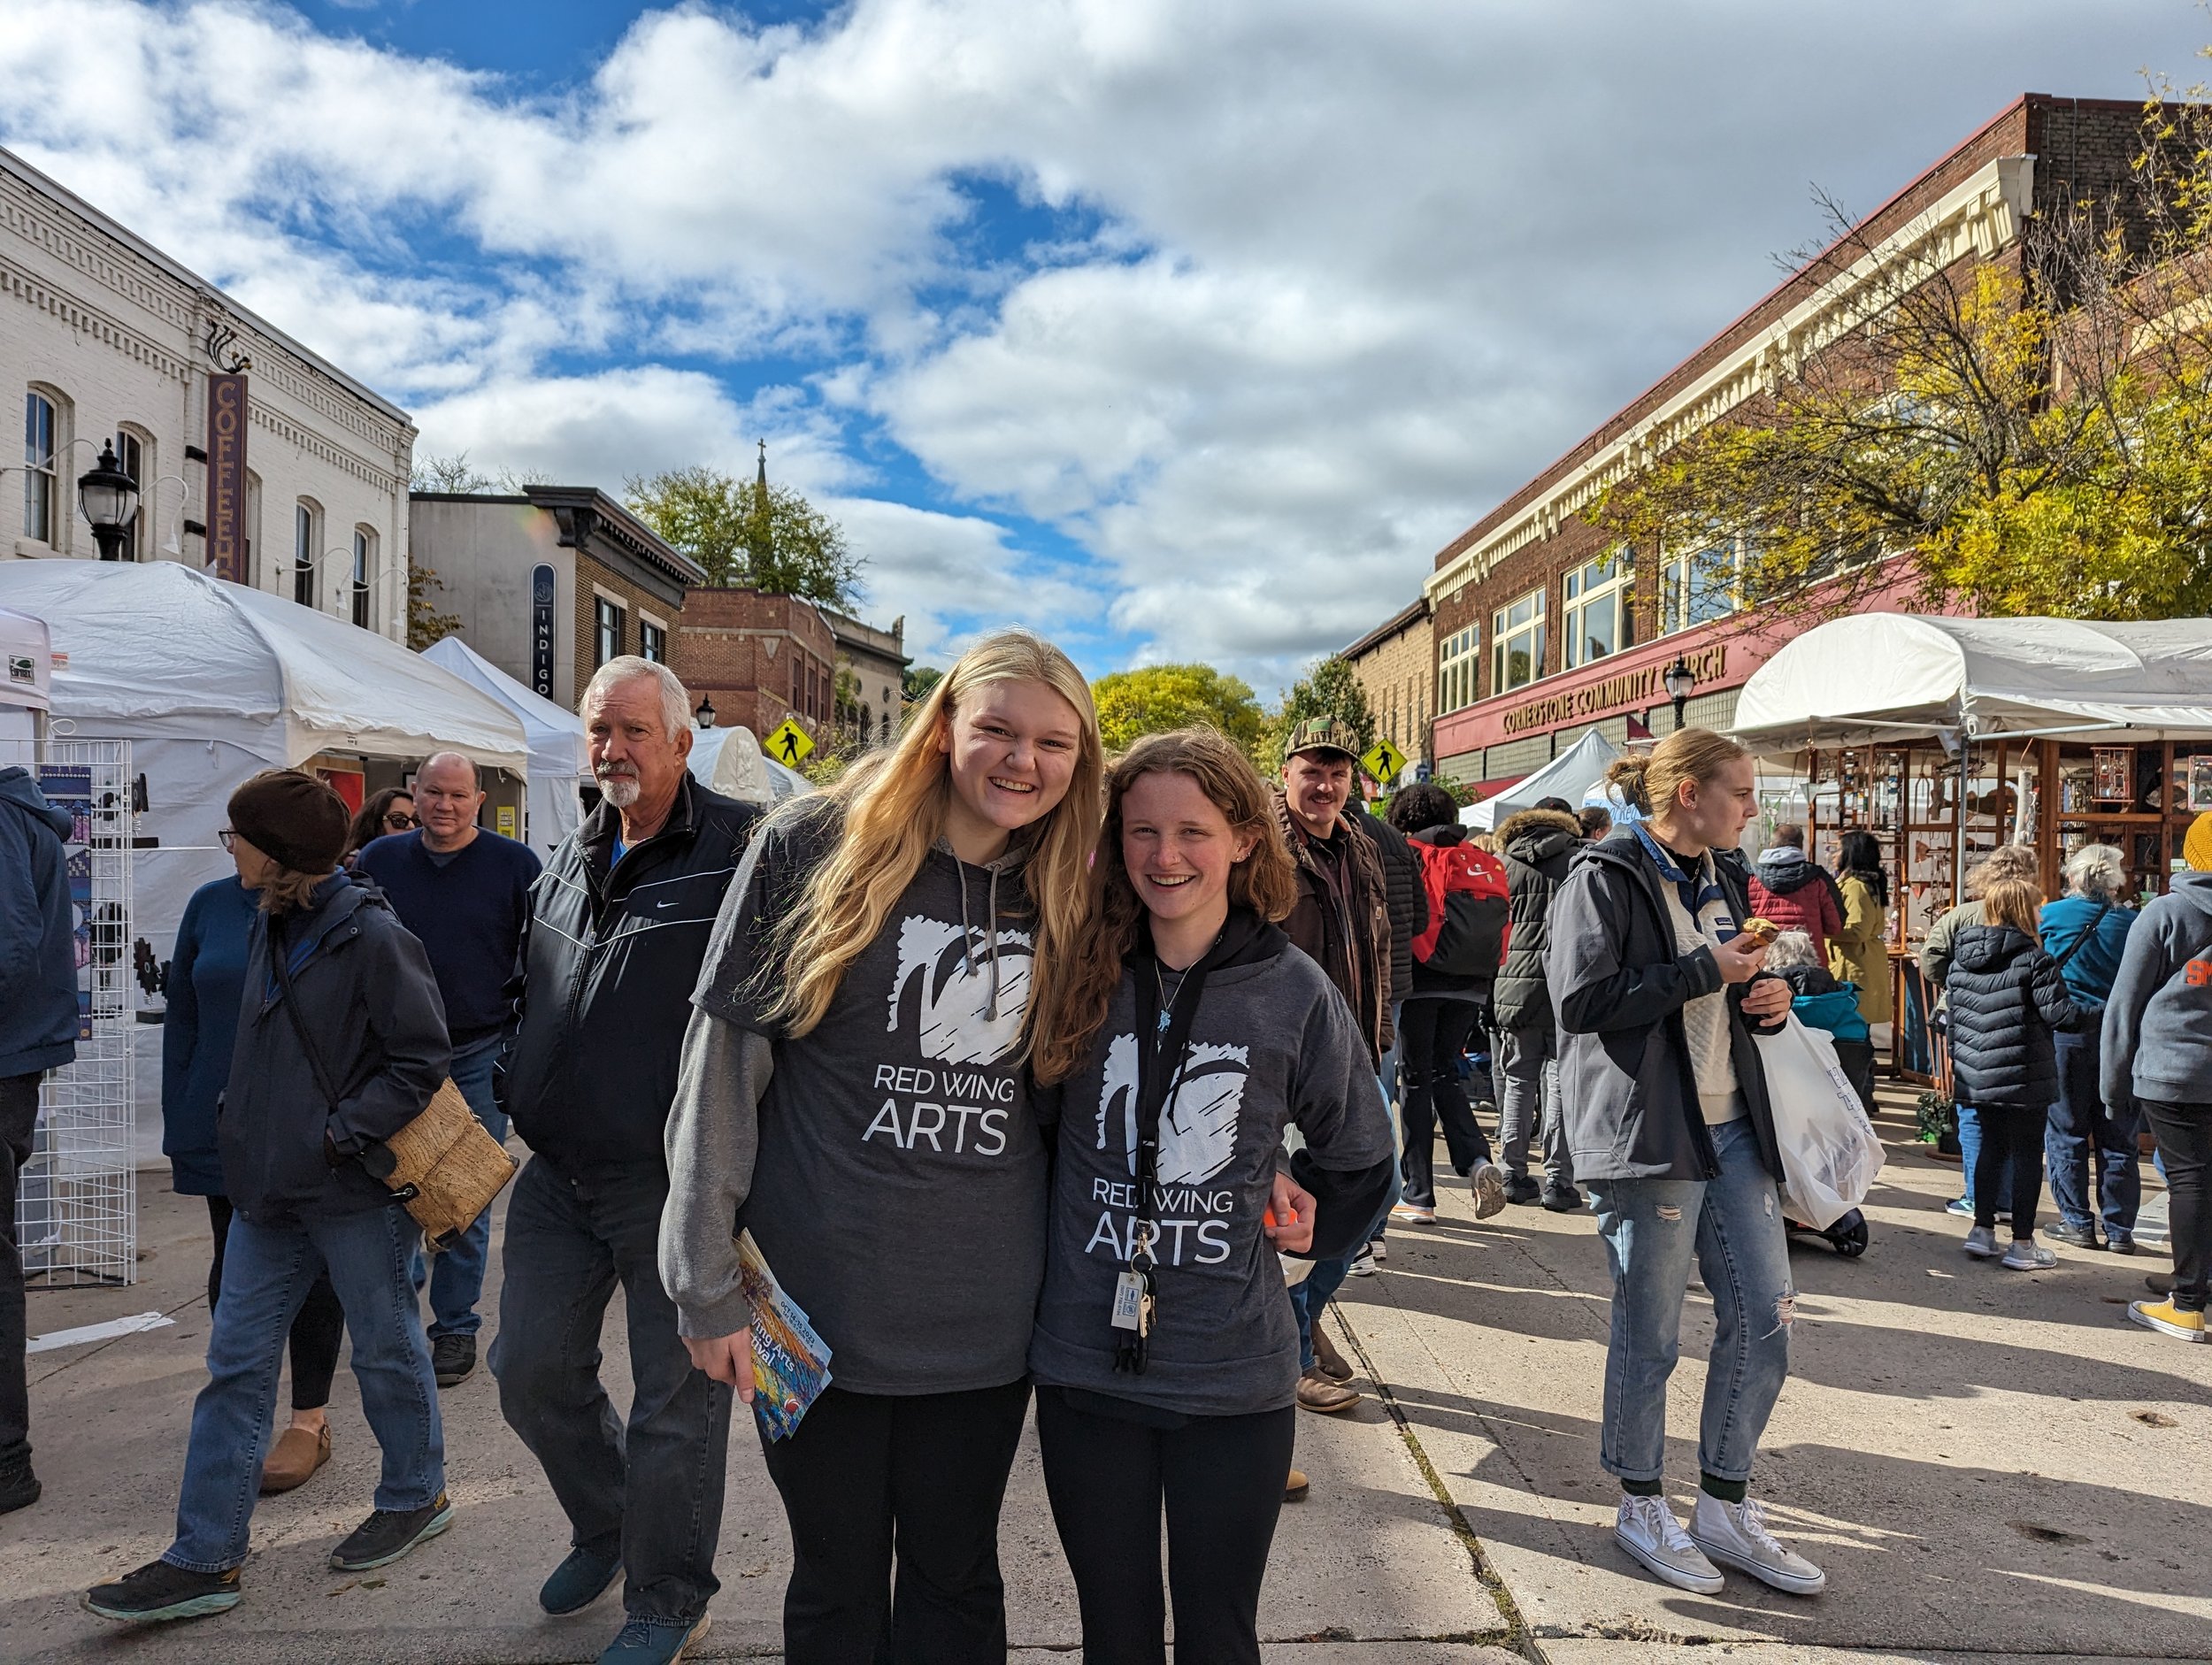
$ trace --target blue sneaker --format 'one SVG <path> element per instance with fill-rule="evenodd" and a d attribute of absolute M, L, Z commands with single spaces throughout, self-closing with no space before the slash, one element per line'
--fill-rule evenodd
<path fill-rule="evenodd" d="M 541 1606 L 549 1615 L 564 1615 L 580 1611 L 602 1596 L 624 1569 L 619 1543 L 606 1551 L 582 1546 L 575 1547 L 545 1581 L 538 1596 Z"/>
<path fill-rule="evenodd" d="M 1975 1208 L 1971 1198 L 1962 1197 L 1951 1200 L 1945 1205 L 1946 1212 L 1950 1215 L 1970 1218 L 1974 1216 Z"/>
<path fill-rule="evenodd" d="M 686 1657 L 687 1651 L 707 1634 L 711 1616 L 703 1615 L 693 1625 L 630 1615 L 619 1634 L 599 1657 L 598 1665 L 673 1665 Z"/>

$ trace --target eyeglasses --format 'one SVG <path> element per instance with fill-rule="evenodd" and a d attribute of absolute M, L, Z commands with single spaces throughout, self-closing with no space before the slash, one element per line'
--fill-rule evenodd
<path fill-rule="evenodd" d="M 234 829 L 226 828 L 219 831 L 218 836 L 223 849 L 227 853 L 233 850 L 237 835 Z"/>
<path fill-rule="evenodd" d="M 413 829 L 419 825 L 418 819 L 413 816 L 396 811 L 388 811 L 383 817 L 383 825 L 397 832 Z"/>

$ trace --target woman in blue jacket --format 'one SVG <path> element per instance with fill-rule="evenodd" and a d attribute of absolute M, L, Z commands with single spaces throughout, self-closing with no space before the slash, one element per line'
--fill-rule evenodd
<path fill-rule="evenodd" d="M 229 1075 L 244 984 L 249 941 L 261 893 L 235 876 L 205 884 L 190 897 L 180 924 L 165 984 L 167 1001 L 163 1027 L 163 1150 L 171 1160 L 175 1193 L 205 1197 L 212 1231 L 212 1253 L 207 1283 L 210 1314 L 219 1303 L 226 1246 L 233 1216 L 217 1146 L 217 1122 L 222 1094 Z M 264 1465 L 259 1489 L 265 1494 L 288 1491 L 306 1482 L 330 1457 L 333 1440 L 326 1415 L 345 1319 L 326 1272 L 317 1278 L 291 1327 L 292 1417 Z"/>
<path fill-rule="evenodd" d="M 2137 912 L 2124 903 L 2125 875 L 2122 852 L 2110 845 L 2089 844 L 2076 851 L 2064 866 L 2069 893 L 2042 906 L 2039 917 L 2040 944 L 2057 962 L 2070 1000 L 2085 1018 L 2082 1030 L 2055 1035 L 2058 1096 L 2049 1108 L 2043 1143 L 2051 1193 L 2061 1220 L 2043 1227 L 2043 1235 L 2074 1247 L 2131 1255 L 2141 1191 L 2137 1142 L 2140 1117 L 2131 1099 L 2112 1107 L 2104 1105 L 2100 1089 L 2101 1013 L 2109 998 Z M 2092 1166 L 2105 1231 L 2101 1246 L 2090 1202 Z"/>

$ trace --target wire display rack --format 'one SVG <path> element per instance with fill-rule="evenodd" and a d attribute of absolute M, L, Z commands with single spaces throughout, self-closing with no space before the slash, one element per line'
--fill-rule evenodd
<path fill-rule="evenodd" d="M 65 853 L 79 991 L 79 1025 L 75 1061 L 45 1078 L 33 1154 L 20 1174 L 18 1201 L 19 1231 L 27 1282 L 33 1287 L 133 1283 L 136 1275 L 136 1202 L 134 1153 L 133 1003 L 127 952 L 132 938 L 133 785 L 128 740 L 49 739 L 0 743 L 0 765 L 19 764 L 31 771 L 48 801 L 73 817 Z"/>

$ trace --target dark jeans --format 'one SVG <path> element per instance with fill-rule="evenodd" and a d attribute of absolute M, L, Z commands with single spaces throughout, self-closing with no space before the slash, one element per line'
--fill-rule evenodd
<path fill-rule="evenodd" d="M 0 1078 L 0 1193 L 4 1193 L 4 1207 L 0 1208 L 0 1464 L 29 1460 L 29 1414 L 26 1363 L 27 1309 L 17 1213 L 19 1174 L 31 1155 L 38 1109 L 41 1073 Z"/>
<path fill-rule="evenodd" d="M 516 1179 L 506 1218 L 499 1332 L 488 1354 L 504 1418 L 540 1462 L 572 1525 L 572 1545 L 604 1551 L 619 1546 L 626 1574 L 625 1608 L 634 1616 L 671 1625 L 695 1623 L 719 1587 L 713 1568 L 723 1504 L 733 1390 L 695 1370 L 678 1333 L 676 1309 L 662 1286 L 657 1263 L 659 1222 L 668 1187 L 664 1170 L 615 1171 L 580 1180 L 538 1154 Z M 634 1393 L 626 1431 L 599 1379 L 601 1324 L 618 1283 L 624 1292 Z"/>
<path fill-rule="evenodd" d="M 1981 1128 L 1981 1141 L 1974 1174 L 1975 1224 L 1993 1229 L 1997 1217 L 1995 1199 L 2008 1185 L 2012 1235 L 2016 1240 L 2032 1238 L 2040 1194 L 2043 1138 L 2047 1112 L 2039 1108 L 1984 1105 L 1977 1107 Z"/>
<path fill-rule="evenodd" d="M 997 1552 L 998 1520 L 1029 1397 L 1026 1378 L 1003 1386 L 963 1393 L 889 1397 L 826 1388 L 787 1439 L 763 1444 L 767 1470 L 784 1501 L 795 1561 L 784 1604 L 783 1661 L 792 1665 L 1002 1665 L 1007 1654 L 1004 1593 Z"/>
<path fill-rule="evenodd" d="M 2140 1103 L 2157 1140 L 2170 1194 L 2170 1231 L 2175 1266 L 2174 1305 L 2182 1311 L 2207 1310 L 2208 1238 L 2212 1238 L 2212 1207 L 2207 1207 L 2207 1166 L 2212 1163 L 2212 1102 L 2171 1102 L 2145 1100 Z"/>
<path fill-rule="evenodd" d="M 2101 1060 L 2101 1034 L 2094 1029 L 2079 1034 L 2059 1032 L 2055 1037 L 2061 1096 L 2049 1110 L 2044 1140 L 2052 1199 L 2066 1224 L 2085 1231 L 2093 1224 L 2089 1190 L 2093 1150 L 2097 1192 L 2106 1235 L 2124 1240 L 2132 1235 L 2140 1201 L 2140 1177 L 2136 1139 L 2139 1119 L 2131 1102 L 2112 1115 L 2102 1101 L 2100 1075 Z"/>
<path fill-rule="evenodd" d="M 1458 1073 L 1458 1063 L 1480 1010 L 1476 1001 L 1419 997 L 1408 1000 L 1402 1009 L 1400 1039 L 1400 1095 L 1403 1128 L 1404 1200 L 1431 1208 L 1434 1204 L 1432 1155 L 1435 1133 L 1440 1120 L 1452 1166 L 1463 1176 L 1491 1156 L 1488 1143 L 1477 1123 Z"/>
<path fill-rule="evenodd" d="M 1159 1542 L 1164 1508 L 1178 1660 L 1187 1665 L 1258 1665 L 1257 1606 L 1294 1450 L 1295 1408 L 1240 1416 L 1190 1416 L 1178 1429 L 1156 1429 L 1078 1408 L 1056 1387 L 1039 1389 L 1038 1422 L 1044 1474 L 1058 1535 L 1078 1587 L 1086 1665 L 1161 1665 L 1166 1657 Z"/>
<path fill-rule="evenodd" d="M 288 1339 L 292 1376 L 291 1407 L 296 1411 L 319 1410 L 327 1406 L 345 1327 L 344 1313 L 326 1267 L 316 1278 L 290 1327 Z M 208 1281 L 208 1301 L 211 1316 L 219 1304 L 227 1243 L 234 1211 L 227 1198 L 209 1195 L 207 1201 L 213 1237 L 213 1249 Z"/>

